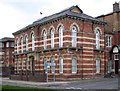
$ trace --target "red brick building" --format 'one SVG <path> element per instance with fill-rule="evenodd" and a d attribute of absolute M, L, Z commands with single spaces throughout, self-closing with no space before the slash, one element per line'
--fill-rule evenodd
<path fill-rule="evenodd" d="M 15 40 L 15 46 L 14 50 L 15 54 L 15 68 L 16 74 L 20 72 L 22 69 L 23 73 L 27 71 L 28 70 L 31 72 L 37 71 L 46 70 L 46 62 L 49 63 L 54 63 L 58 64 L 55 66 L 55 70 L 54 72 L 54 67 L 50 67 L 50 69 L 49 70 L 48 68 L 49 78 L 53 78 L 55 72 L 56 81 L 57 80 L 67 80 L 70 78 L 83 78 L 96 77 L 103 76 L 104 74 L 105 51 L 104 40 L 104 31 L 105 25 L 106 23 L 100 20 L 94 18 L 83 13 L 83 11 L 77 6 L 73 6 L 60 12 L 38 20 L 29 25 L 22 29 L 13 33 Z"/>
<path fill-rule="evenodd" d="M 119 73 L 120 69 L 120 61 L 119 63 L 120 59 L 120 3 L 117 3 L 117 2 L 113 4 L 113 12 L 109 13 L 105 15 L 98 16 L 97 18 L 103 21 L 107 22 L 107 24 L 105 26 L 105 38 L 106 36 L 105 51 L 106 49 L 105 58 L 106 61 L 105 64 L 106 62 L 105 67 L 105 71 L 108 75 L 108 73 L 112 73 L 112 75 L 117 74 Z"/>
<path fill-rule="evenodd" d="M 13 56 L 13 53 L 14 53 L 14 38 L 4 37 L 4 38 L 0 39 L 0 71 L 2 66 L 4 72 L 3 72 L 3 75 L 8 76 L 9 74 L 8 74 L 8 71 L 7 71 L 8 69 L 6 69 L 6 68 L 11 68 L 11 67 L 14 67 L 14 62 L 13 61 L 14 61 L 14 56 Z M 5 67 L 7 67 L 5 68 Z"/>

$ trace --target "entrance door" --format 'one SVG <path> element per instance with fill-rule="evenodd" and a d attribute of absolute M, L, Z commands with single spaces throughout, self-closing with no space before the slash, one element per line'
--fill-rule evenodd
<path fill-rule="evenodd" d="M 118 68 L 119 70 L 118 63 L 119 65 L 119 60 L 115 60 L 115 74 L 118 74 Z"/>
<path fill-rule="evenodd" d="M 114 58 L 115 68 L 115 74 L 118 74 L 119 68 L 119 58 L 118 54 L 114 54 Z"/>

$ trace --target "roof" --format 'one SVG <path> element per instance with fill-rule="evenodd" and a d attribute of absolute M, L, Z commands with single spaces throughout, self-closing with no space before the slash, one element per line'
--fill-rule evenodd
<path fill-rule="evenodd" d="M 14 38 L 9 37 L 5 37 L 1 39 L 0 38 L 0 42 L 2 42 L 13 41 L 14 43 Z"/>
<path fill-rule="evenodd" d="M 114 12 L 110 12 L 110 13 L 104 15 L 104 14 L 96 17 L 94 18 L 98 18 L 108 16 L 113 14 L 114 13 L 119 13 L 120 11 L 119 9 L 118 11 Z"/>
<path fill-rule="evenodd" d="M 23 28 L 22 29 L 15 32 L 12 34 L 14 35 L 27 30 L 29 28 L 33 26 L 42 24 L 46 22 L 51 21 L 60 17 L 67 16 L 77 17 L 80 18 L 89 20 L 98 22 L 103 23 L 105 24 L 106 23 L 102 21 L 92 17 L 86 14 L 84 14 L 82 10 L 76 5 L 77 6 L 73 6 L 64 10 L 60 11 L 62 12 L 56 13 L 54 14 L 43 18 L 39 19 L 36 21 L 35 21 L 31 24 Z M 72 11 L 74 8 L 75 10 L 75 8 L 79 10 L 79 13 L 77 12 Z"/>

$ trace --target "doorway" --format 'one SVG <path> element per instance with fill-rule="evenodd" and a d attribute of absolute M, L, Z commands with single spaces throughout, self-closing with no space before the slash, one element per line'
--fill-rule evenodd
<path fill-rule="evenodd" d="M 118 54 L 114 54 L 114 60 L 115 70 L 115 74 L 118 74 L 119 70 L 119 58 Z"/>
<path fill-rule="evenodd" d="M 34 75 L 35 67 L 34 57 L 32 57 L 34 56 L 30 57 L 30 70 L 32 74 L 33 75 Z"/>

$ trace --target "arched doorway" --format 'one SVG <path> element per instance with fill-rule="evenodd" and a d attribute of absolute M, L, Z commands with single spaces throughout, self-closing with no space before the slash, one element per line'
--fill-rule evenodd
<path fill-rule="evenodd" d="M 35 67 L 34 56 L 31 56 L 29 57 L 30 61 L 30 70 L 32 74 L 33 75 L 34 75 Z"/>
<path fill-rule="evenodd" d="M 120 66 L 119 64 L 119 53 L 120 53 L 120 46 L 117 45 L 115 45 L 112 48 L 110 52 L 110 59 L 112 60 L 113 59 L 113 63 L 114 63 L 114 74 L 119 74 L 119 66 Z M 113 55 L 113 56 L 112 55 Z M 113 57 L 113 58 L 112 58 Z"/>

